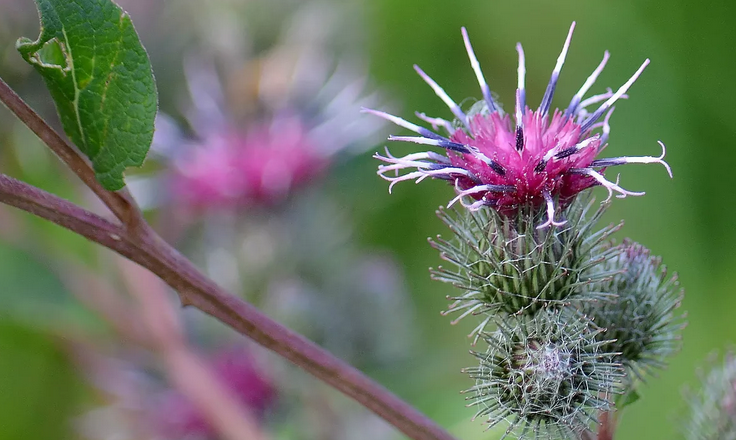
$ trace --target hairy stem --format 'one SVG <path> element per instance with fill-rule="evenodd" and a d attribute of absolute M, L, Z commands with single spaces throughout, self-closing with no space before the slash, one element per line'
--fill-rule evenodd
<path fill-rule="evenodd" d="M 269 318 L 252 305 L 225 291 L 207 277 L 192 263 L 157 235 L 144 220 L 133 200 L 127 193 L 105 191 L 94 178 L 94 173 L 85 160 L 10 89 L 7 84 L 0 80 L 0 100 L 52 149 L 108 207 L 123 224 L 116 224 L 54 195 L 4 175 L 0 175 L 0 202 L 10 205 L 51 221 L 115 251 L 151 271 L 179 293 L 182 304 L 194 306 L 292 362 L 360 403 L 393 425 L 409 437 L 416 440 L 452 440 L 452 436 L 431 420 L 356 369 L 305 338 Z"/>

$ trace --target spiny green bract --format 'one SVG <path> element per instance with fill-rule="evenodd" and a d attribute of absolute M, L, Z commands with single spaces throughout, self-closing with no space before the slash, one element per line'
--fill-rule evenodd
<path fill-rule="evenodd" d="M 684 433 L 687 440 L 736 440 L 736 359 L 732 353 L 728 353 L 724 358 L 723 364 L 715 367 L 706 375 L 701 375 L 702 384 L 697 392 L 687 392 L 686 397 L 690 407 L 690 413 L 683 427 Z"/>
<path fill-rule="evenodd" d="M 448 241 L 438 237 L 430 243 L 440 251 L 441 257 L 456 266 L 455 271 L 440 267 L 431 271 L 434 279 L 453 284 L 466 293 L 450 298 L 455 300 L 447 312 L 461 312 L 459 319 L 471 314 L 490 316 L 495 313 L 532 315 L 545 306 L 566 304 L 574 299 L 601 299 L 607 295 L 590 292 L 582 298 L 581 287 L 589 283 L 603 280 L 611 274 L 588 271 L 591 267 L 613 257 L 617 249 L 603 249 L 598 245 L 619 227 L 608 226 L 596 232 L 592 229 L 608 205 L 603 205 L 590 216 L 593 201 L 589 199 L 576 201 L 561 213 L 568 222 L 562 227 L 538 229 L 539 219 L 544 213 L 519 215 L 511 218 L 490 209 L 454 211 L 440 210 L 437 215 L 453 230 L 454 238 Z M 476 330 L 481 330 L 490 318 L 486 318 Z"/>
<path fill-rule="evenodd" d="M 475 417 L 486 417 L 491 427 L 505 420 L 509 424 L 506 435 L 513 433 L 520 439 L 531 437 L 536 439 L 579 438 L 579 434 L 596 424 L 598 413 L 611 409 L 610 394 L 618 391 L 623 372 L 621 366 L 613 361 L 614 354 L 606 351 L 606 341 L 599 341 L 596 336 L 601 332 L 586 318 L 568 309 L 543 309 L 532 317 L 525 315 L 509 316 L 499 322 L 498 329 L 492 333 L 482 333 L 482 339 L 489 345 L 486 353 L 472 352 L 480 361 L 480 366 L 464 369 L 476 382 L 475 386 L 466 391 L 473 394 L 468 399 L 478 410 Z"/>
<path fill-rule="evenodd" d="M 661 263 L 661 258 L 651 256 L 649 250 L 637 243 L 626 239 L 622 245 L 615 247 L 620 250 L 615 258 L 610 259 L 593 268 L 590 272 L 607 274 L 618 272 L 606 281 L 592 284 L 586 287 L 589 294 L 597 294 L 603 292 L 614 295 L 611 300 L 585 303 L 584 307 L 585 313 L 593 319 L 595 324 L 607 330 L 598 335 L 598 340 L 616 340 L 607 346 L 608 350 L 618 353 L 617 358 L 635 377 L 641 379 L 654 368 L 661 368 L 666 365 L 665 360 L 680 348 L 680 331 L 684 326 L 683 317 L 675 313 L 681 302 L 683 294 L 675 275 L 669 276 L 666 269 Z"/>

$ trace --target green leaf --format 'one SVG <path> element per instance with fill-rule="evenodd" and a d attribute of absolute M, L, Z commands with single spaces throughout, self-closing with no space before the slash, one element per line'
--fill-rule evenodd
<path fill-rule="evenodd" d="M 118 190 L 124 186 L 123 172 L 127 166 L 141 166 L 152 141 L 157 104 L 157 95 L 149 58 L 139 39 L 128 14 L 110 0 L 36 0 L 41 22 L 41 32 L 37 41 L 21 37 L 15 45 L 23 58 L 43 76 L 54 100 L 65 132 L 78 147 L 92 162 L 98 180 L 107 190 Z"/>
<path fill-rule="evenodd" d="M 618 410 L 621 411 L 626 407 L 634 403 L 640 399 L 640 395 L 636 391 L 632 389 L 624 394 L 617 397 L 615 404 Z"/>

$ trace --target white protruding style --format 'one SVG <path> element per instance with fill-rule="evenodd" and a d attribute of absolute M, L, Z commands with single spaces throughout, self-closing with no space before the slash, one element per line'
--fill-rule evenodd
<path fill-rule="evenodd" d="M 458 185 L 458 180 L 456 180 L 455 185 L 457 196 L 450 201 L 447 206 L 448 208 L 455 204 L 456 202 L 461 201 L 463 197 L 481 192 L 505 192 L 512 191 L 516 188 L 510 187 L 506 188 L 502 188 L 502 185 L 494 185 L 490 184 L 474 186 L 468 189 L 464 190 L 460 189 Z"/>
<path fill-rule="evenodd" d="M 582 123 L 581 128 L 582 131 L 586 130 L 591 125 L 614 103 L 625 94 L 628 90 L 639 77 L 650 62 L 650 59 L 646 59 L 640 67 L 630 79 L 623 85 L 605 102 L 592 114 L 592 116 Z"/>
<path fill-rule="evenodd" d="M 436 94 L 450 109 L 455 116 L 470 130 L 465 113 L 460 108 L 438 84 L 421 69 L 418 65 L 414 65 L 414 68 L 420 76 L 433 90 Z"/>
<path fill-rule="evenodd" d="M 546 205 L 546 212 L 548 218 L 546 222 L 536 227 L 536 229 L 543 229 L 550 226 L 555 226 L 555 227 L 564 225 L 567 221 L 555 222 L 554 219 L 555 210 L 554 201 L 551 195 L 547 190 L 543 190 L 542 194 L 545 199 Z"/>
<path fill-rule="evenodd" d="M 607 189 L 609 194 L 608 198 L 604 202 L 608 202 L 612 196 L 614 191 L 618 192 L 617 198 L 624 198 L 628 196 L 641 196 L 645 194 L 645 192 L 634 192 L 626 190 L 622 188 L 618 185 L 618 176 L 617 178 L 617 182 L 615 183 L 609 181 L 601 174 L 596 171 L 591 169 L 586 168 L 577 170 L 578 173 L 586 175 L 593 177 L 596 181 Z"/>
<path fill-rule="evenodd" d="M 668 163 L 664 159 L 666 152 L 666 147 L 660 140 L 658 142 L 662 149 L 661 155 L 656 157 L 652 156 L 626 156 L 596 160 L 592 162 L 591 166 L 598 167 L 603 167 L 635 163 L 646 164 L 657 163 L 663 165 L 667 171 L 670 178 L 673 177 L 671 169 Z"/>
<path fill-rule="evenodd" d="M 575 115 L 579 105 L 584 96 L 593 85 L 604 68 L 610 56 L 609 52 L 605 51 L 602 60 L 598 66 L 585 82 L 578 92 L 574 95 L 568 108 L 565 113 L 567 115 Z"/>
<path fill-rule="evenodd" d="M 466 49 L 470 60 L 471 66 L 475 74 L 485 100 L 488 106 L 490 112 L 496 111 L 496 106 L 491 96 L 490 89 L 482 73 L 479 62 L 475 54 L 471 44 L 469 38 L 466 28 L 462 26 L 461 31 Z"/>
<path fill-rule="evenodd" d="M 415 115 L 420 119 L 428 123 L 432 126 L 434 130 L 438 130 L 440 126 L 446 130 L 450 136 L 454 131 L 451 122 L 442 118 L 436 117 L 432 117 L 428 116 L 424 113 L 419 112 L 415 112 Z"/>
<path fill-rule="evenodd" d="M 525 112 L 526 103 L 525 94 L 525 76 L 526 72 L 525 65 L 525 55 L 521 43 L 517 43 L 516 48 L 519 60 L 517 69 L 518 81 L 516 95 L 516 121 L 517 127 L 523 127 L 523 116 Z"/>
<path fill-rule="evenodd" d="M 542 115 L 546 115 L 550 107 L 554 94 L 559 75 L 563 66 L 570 46 L 573 33 L 576 23 L 573 22 L 570 28 L 561 53 L 558 58 L 554 69 L 540 106 L 539 110 Z"/>

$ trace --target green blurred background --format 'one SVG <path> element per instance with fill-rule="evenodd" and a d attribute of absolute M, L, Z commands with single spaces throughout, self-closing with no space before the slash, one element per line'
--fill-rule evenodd
<path fill-rule="evenodd" d="M 630 99 L 618 103 L 606 156 L 659 154 L 658 139 L 667 145 L 667 158 L 675 177 L 671 181 L 661 167 L 633 165 L 621 168 L 621 185 L 629 190 L 646 190 L 646 196 L 616 200 L 606 215 L 609 222 L 626 221 L 619 238 L 629 237 L 646 245 L 677 273 L 686 291 L 684 306 L 690 323 L 684 333 L 684 348 L 667 369 L 642 389 L 642 399 L 626 410 L 617 439 L 675 439 L 676 422 L 684 404 L 681 394 L 684 384 L 696 384 L 695 373 L 711 351 L 727 349 L 736 337 L 736 240 L 734 190 L 736 186 L 736 119 L 731 114 L 736 93 L 736 25 L 736 3 L 725 1 L 698 4 L 682 0 L 593 1 L 401 0 L 374 0 L 360 5 L 372 79 L 409 118 L 415 110 L 447 118 L 450 113 L 411 68 L 416 62 L 457 100 L 480 95 L 461 40 L 460 27 L 466 25 L 488 81 L 508 109 L 512 105 L 516 78 L 516 41 L 523 42 L 527 61 L 527 101 L 533 106 L 540 100 L 571 20 L 578 23 L 553 105 L 565 106 L 608 48 L 612 57 L 593 91 L 621 86 L 647 57 L 653 61 L 629 92 Z M 473 363 L 465 336 L 474 324 L 469 321 L 454 327 L 438 313 L 447 306 L 448 286 L 430 281 L 426 267 L 438 265 L 437 253 L 428 246 L 426 237 L 446 233 L 433 211 L 451 197 L 452 189 L 438 182 L 398 185 L 389 197 L 386 183 L 375 176 L 375 162 L 368 153 L 335 170 L 326 188 L 338 198 L 357 225 L 357 238 L 365 247 L 393 252 L 406 274 L 408 286 L 417 307 L 417 357 L 399 370 L 367 372 L 463 439 L 497 438 L 472 417 L 458 391 L 471 385 L 459 369 Z M 63 351 L 41 328 L 60 313 L 75 315 L 76 311 L 53 306 L 67 295 L 61 283 L 19 244 L 4 239 L 0 244 L 0 430 L 0 439 L 67 438 L 57 429 L 78 409 L 79 379 L 63 360 Z M 31 135 L 11 124 L 4 108 L 0 112 L 2 139 L 27 144 L 13 161 L 38 161 L 37 174 L 23 175 L 32 182 L 66 196 L 72 193 L 66 172 L 50 171 L 55 165 Z M 166 48 L 155 41 L 162 36 L 143 9 L 129 8 L 150 54 L 159 79 L 175 69 L 166 58 Z M 12 49 L 16 36 L 36 36 L 37 26 L 33 21 L 16 35 L 3 34 L 0 74 L 31 89 L 34 79 L 22 80 L 25 68 Z M 55 243 L 48 259 L 70 251 L 89 256 L 85 241 L 24 216 L 35 232 Z M 34 13 L 31 0 L 5 4 L 0 0 L 0 18 L 4 7 Z M 162 90 L 162 107 L 175 100 L 176 90 Z M 43 106 L 44 93 L 38 92 L 30 98 L 32 104 Z M 92 317 L 81 316 L 82 326 L 94 326 Z M 3 171 L 12 174 L 17 165 L 2 163 Z M 3 144 L 0 157 L 8 156 Z"/>

